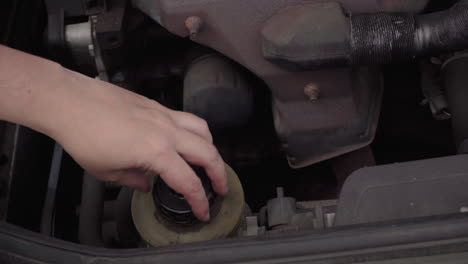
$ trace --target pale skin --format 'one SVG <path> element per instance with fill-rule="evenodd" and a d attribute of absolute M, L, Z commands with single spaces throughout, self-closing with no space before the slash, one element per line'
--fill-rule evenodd
<path fill-rule="evenodd" d="M 171 110 L 154 101 L 103 81 L 96 80 L 67 69 L 54 62 L 14 50 L 0 44 L 0 119 L 29 127 L 54 139 L 87 171 L 98 179 L 145 191 L 150 189 L 149 178 L 145 172 L 150 171 L 160 175 L 168 185 L 185 197 L 191 206 L 196 217 L 203 221 L 209 221 L 209 205 L 200 181 L 187 163 L 203 166 L 211 180 L 213 188 L 219 195 L 225 195 L 228 190 L 224 163 L 212 141 L 212 136 L 205 121 L 191 114 Z"/>

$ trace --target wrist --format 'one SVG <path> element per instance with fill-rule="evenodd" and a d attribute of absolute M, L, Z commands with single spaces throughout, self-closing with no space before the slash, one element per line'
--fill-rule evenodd
<path fill-rule="evenodd" d="M 66 111 L 66 107 L 70 104 L 69 96 L 70 88 L 67 81 L 69 73 L 67 69 L 63 68 L 60 64 L 50 61 L 44 60 L 43 69 L 37 72 L 36 76 L 33 76 L 29 85 L 28 85 L 32 95 L 29 104 L 25 108 L 25 112 L 21 113 L 20 122 L 23 125 L 54 138 L 55 138 L 56 131 Z"/>
<path fill-rule="evenodd" d="M 0 119 L 29 127 L 42 133 L 49 134 L 50 128 L 49 119 L 53 119 L 53 115 L 55 115 L 57 110 L 57 105 L 64 93 L 62 85 L 67 70 L 57 63 L 24 53 L 2 46 L 0 46 L 0 74 Z"/>

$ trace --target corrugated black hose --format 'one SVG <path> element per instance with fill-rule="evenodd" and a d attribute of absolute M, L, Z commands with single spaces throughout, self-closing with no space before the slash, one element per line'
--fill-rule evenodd
<path fill-rule="evenodd" d="M 401 13 L 364 13 L 360 14 L 346 13 L 340 4 L 334 2 L 311 5 L 303 7 L 308 9 L 299 11 L 293 8 L 287 9 L 270 19 L 262 31 L 262 49 L 264 57 L 274 63 L 284 68 L 295 71 L 313 70 L 332 67 L 341 67 L 363 65 L 373 65 L 386 64 L 397 61 L 409 61 L 418 56 L 446 53 L 468 49 L 468 0 L 460 0 L 450 8 L 446 10 L 429 14 Z M 278 25 L 284 25 L 281 31 L 277 31 Z"/>
<path fill-rule="evenodd" d="M 429 14 L 417 15 L 409 13 L 388 13 L 366 14 L 350 15 L 350 54 L 348 63 L 351 65 L 374 64 L 384 64 L 396 61 L 408 60 L 420 55 L 437 54 L 461 50 L 468 48 L 468 0 L 461 0 L 448 10 Z"/>

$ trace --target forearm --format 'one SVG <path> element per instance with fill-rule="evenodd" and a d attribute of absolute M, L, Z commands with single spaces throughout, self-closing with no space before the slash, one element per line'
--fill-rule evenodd
<path fill-rule="evenodd" d="M 43 133 L 49 134 L 50 121 L 47 119 L 52 119 L 51 115 L 60 110 L 60 99 L 63 95 L 63 90 L 60 85 L 60 80 L 66 70 L 56 63 L 31 55 L 14 50 L 0 45 L 0 119 L 30 127 Z"/>
<path fill-rule="evenodd" d="M 200 219 L 207 220 L 209 213 L 208 201 L 200 180 L 185 160 L 193 164 L 204 167 L 213 184 L 215 191 L 221 195 L 226 194 L 228 189 L 224 163 L 214 145 L 206 122 L 192 115 L 171 110 L 149 99 L 108 83 L 93 79 L 75 72 L 68 70 L 53 62 L 0 46 L 0 119 L 24 125 L 54 138 L 89 173 L 101 179 L 144 190 L 150 190 L 148 175 L 144 172 L 149 170 L 159 175 L 171 187 L 177 192 L 183 194 L 192 207 L 195 215 Z"/>

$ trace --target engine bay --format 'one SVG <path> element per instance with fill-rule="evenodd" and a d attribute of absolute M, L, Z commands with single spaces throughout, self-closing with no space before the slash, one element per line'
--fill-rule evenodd
<path fill-rule="evenodd" d="M 326 230 L 338 227 L 468 212 L 468 195 L 464 192 L 468 170 L 468 120 L 467 98 L 468 35 L 464 34 L 468 1 L 408 1 L 386 0 L 341 1 L 257 0 L 253 1 L 209 0 L 178 1 L 118 0 L 35 1 L 36 8 L 23 8 L 27 1 L 17 1 L 14 5 L 15 15 L 5 44 L 49 58 L 88 76 L 112 83 L 156 101 L 172 109 L 192 113 L 206 120 L 212 133 L 214 142 L 225 162 L 231 191 L 223 198 L 215 195 L 203 170 L 193 167 L 204 184 L 213 219 L 205 224 L 195 220 L 188 204 L 155 174 L 151 192 L 146 193 L 98 181 L 86 172 L 54 141 L 27 128 L 4 122 L 0 127 L 0 220 L 54 238 L 87 246 L 112 249 L 146 248 L 213 240 L 278 236 L 312 230 Z"/>

